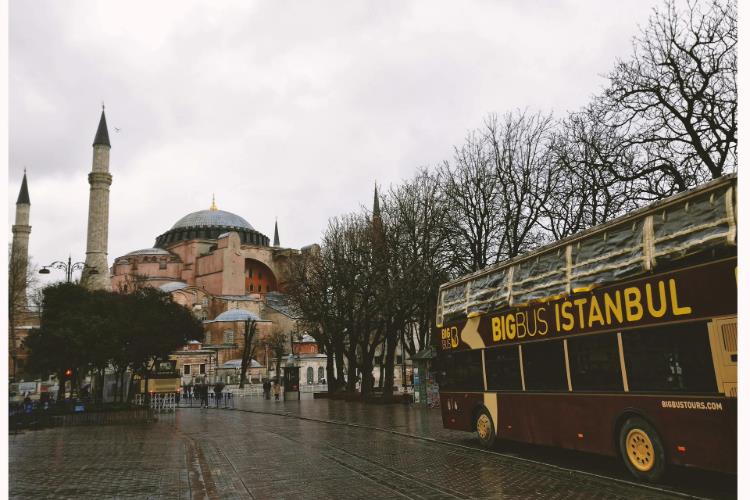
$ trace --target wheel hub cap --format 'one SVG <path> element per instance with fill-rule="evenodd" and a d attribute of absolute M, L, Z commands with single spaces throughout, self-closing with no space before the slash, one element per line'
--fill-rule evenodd
<path fill-rule="evenodd" d="M 652 442 L 647 433 L 640 429 L 633 429 L 627 434 L 626 441 L 628 456 L 631 464 L 638 470 L 642 472 L 646 472 L 652 469 L 655 460 L 653 446 Z"/>
<path fill-rule="evenodd" d="M 485 415 L 481 415 L 477 421 L 477 431 L 480 438 L 484 440 L 490 436 L 490 423 L 489 418 Z"/>

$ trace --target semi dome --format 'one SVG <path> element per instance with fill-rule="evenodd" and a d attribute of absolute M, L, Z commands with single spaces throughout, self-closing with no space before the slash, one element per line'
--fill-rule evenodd
<path fill-rule="evenodd" d="M 171 253 L 163 249 L 159 248 L 147 248 L 133 251 L 126 254 L 125 257 L 129 256 L 144 255 L 171 255 Z"/>
<path fill-rule="evenodd" d="M 198 227 L 214 227 L 231 228 L 231 227 L 254 230 L 250 223 L 238 215 L 222 210 L 201 210 L 187 215 L 178 220 L 171 229 Z"/>
<path fill-rule="evenodd" d="M 252 321 L 261 321 L 261 318 L 256 314 L 249 311 L 235 308 L 236 309 L 230 309 L 220 314 L 213 320 L 208 322 L 232 322 L 249 320 Z"/>

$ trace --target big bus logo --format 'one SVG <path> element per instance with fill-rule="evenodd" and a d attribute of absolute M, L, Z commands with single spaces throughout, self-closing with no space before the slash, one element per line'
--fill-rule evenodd
<path fill-rule="evenodd" d="M 458 328 L 454 326 L 455 327 L 447 327 L 442 329 L 441 334 L 441 343 L 443 349 L 449 349 L 458 347 L 459 343 Z"/>

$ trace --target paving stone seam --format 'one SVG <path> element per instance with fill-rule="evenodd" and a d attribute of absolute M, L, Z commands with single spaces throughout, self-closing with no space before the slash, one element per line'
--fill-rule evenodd
<path fill-rule="evenodd" d="M 239 472 L 233 462 L 229 459 L 228 455 L 223 452 L 220 448 L 217 448 L 218 453 L 223 456 L 223 457 L 232 468 L 243 486 L 251 499 L 255 499 L 255 497 L 250 490 Z"/>
<path fill-rule="evenodd" d="M 641 489 L 649 490 L 663 494 L 698 500 L 710 500 L 710 499 L 646 484 L 635 482 L 576 469 L 572 469 L 527 458 L 495 452 L 440 440 L 433 438 L 372 426 L 340 421 L 307 417 L 290 413 L 270 412 L 236 408 L 224 408 L 228 410 L 267 415 L 272 415 L 310 421 L 379 431 L 410 438 L 431 442 L 445 446 L 459 448 L 475 452 L 488 454 L 548 467 L 561 471 L 590 477 L 598 480 L 611 481 Z"/>
<path fill-rule="evenodd" d="M 434 484 L 424 481 L 414 476 L 384 465 L 368 458 L 357 454 L 345 449 L 327 443 L 324 445 L 328 448 L 350 456 L 362 461 L 396 476 L 404 480 L 410 481 L 413 483 L 418 483 L 423 487 L 451 497 L 461 499 L 468 498 L 459 492 L 445 488 L 438 487 Z M 357 468 L 350 464 L 344 462 L 329 454 L 322 455 L 336 462 L 369 478 L 368 472 Z M 268 431 L 273 434 L 297 444 L 305 444 L 304 442 L 292 438 L 272 431 Z M 403 496 L 405 493 L 400 492 Z M 393 488 L 388 488 L 397 491 Z"/>

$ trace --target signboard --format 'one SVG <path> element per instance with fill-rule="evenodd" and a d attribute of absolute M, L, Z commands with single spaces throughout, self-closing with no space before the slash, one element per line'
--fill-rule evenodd
<path fill-rule="evenodd" d="M 546 300 L 518 306 L 449 324 L 437 330 L 441 350 L 460 350 L 586 333 L 609 331 L 659 324 L 694 320 L 737 313 L 736 258 L 725 260 L 638 279 Z"/>

